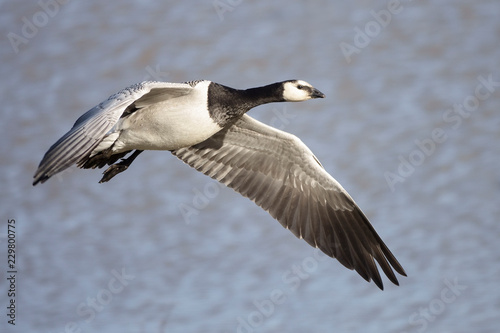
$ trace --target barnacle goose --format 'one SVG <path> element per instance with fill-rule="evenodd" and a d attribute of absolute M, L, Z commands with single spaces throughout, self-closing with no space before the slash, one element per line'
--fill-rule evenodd
<path fill-rule="evenodd" d="M 384 289 L 375 259 L 390 281 L 399 285 L 391 266 L 401 275 L 407 276 L 404 270 L 351 197 L 337 181 L 327 173 L 312 152 L 295 136 L 266 125 L 246 115 L 247 111 L 261 104 L 288 101 L 295 102 L 324 97 L 322 93 L 303 80 L 289 80 L 251 89 L 239 90 L 204 80 L 183 83 L 144 82 L 130 86 L 113 95 L 78 118 L 73 127 L 48 150 L 35 173 L 33 185 L 44 182 L 52 176 L 76 163 L 80 168 L 100 168 L 109 165 L 100 182 L 106 182 L 127 168 L 143 150 L 167 150 L 190 166 L 228 186 L 256 203 L 295 235 L 337 260 L 347 268 L 354 269 L 367 281 L 373 280 L 378 287 Z"/>

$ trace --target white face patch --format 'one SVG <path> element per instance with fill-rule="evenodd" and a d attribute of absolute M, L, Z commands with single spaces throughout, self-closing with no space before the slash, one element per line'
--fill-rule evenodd
<path fill-rule="evenodd" d="M 286 82 L 284 85 L 283 98 L 284 96 L 285 101 L 295 102 L 304 101 L 312 98 L 311 96 L 311 92 L 314 88 L 310 84 L 306 82 L 301 80 Z"/>

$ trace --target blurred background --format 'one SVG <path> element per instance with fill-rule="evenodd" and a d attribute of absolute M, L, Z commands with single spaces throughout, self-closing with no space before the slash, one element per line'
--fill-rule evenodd
<path fill-rule="evenodd" d="M 1 48 L 0 91 L 2 106 L 0 128 L 1 183 L 0 268 L 1 331 L 46 332 L 496 332 L 500 323 L 499 255 L 500 133 L 500 3 L 496 1 L 354 1 L 339 3 L 328 1 L 126 1 L 114 2 L 43 0 L 36 2 L 2 1 L 0 7 Z M 207 79 L 236 88 L 247 88 L 293 78 L 304 79 L 326 94 L 326 99 L 297 103 L 266 104 L 251 111 L 251 116 L 295 134 L 307 144 L 326 168 L 351 194 L 408 273 L 397 288 L 386 279 L 384 291 L 311 248 L 250 201 L 181 163 L 168 152 L 145 152 L 129 169 L 106 184 L 98 184 L 102 171 L 71 168 L 42 185 L 31 187 L 32 177 L 44 153 L 87 110 L 128 85 L 144 80 L 181 81 Z M 16 220 L 16 326 L 7 324 L 7 220 Z"/>

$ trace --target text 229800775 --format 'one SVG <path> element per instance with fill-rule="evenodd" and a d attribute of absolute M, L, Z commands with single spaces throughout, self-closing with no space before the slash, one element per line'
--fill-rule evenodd
<path fill-rule="evenodd" d="M 7 295 L 9 299 L 7 309 L 8 324 L 15 325 L 16 313 L 16 277 L 17 273 L 16 264 L 16 236 L 15 229 L 16 219 L 8 219 L 7 224 L 7 235 L 8 239 L 7 246 L 7 274 L 8 288 Z"/>

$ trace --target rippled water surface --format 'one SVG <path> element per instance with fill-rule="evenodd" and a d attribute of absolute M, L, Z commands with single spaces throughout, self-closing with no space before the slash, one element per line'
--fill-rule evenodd
<path fill-rule="evenodd" d="M 0 123 L 1 189 L 0 271 L 6 275 L 7 219 L 16 219 L 16 327 L 7 324 L 7 279 L 0 281 L 1 332 L 147 332 L 496 332 L 500 323 L 499 255 L 500 177 L 500 3 L 496 1 L 380 1 L 352 1 L 339 4 L 328 1 L 154 1 L 86 2 L 43 0 L 39 2 L 3 1 L 0 6 L 2 119 Z M 248 200 L 182 164 L 167 152 L 145 152 L 127 171 L 106 184 L 98 184 L 101 171 L 72 168 L 40 186 L 31 187 L 32 176 L 44 152 L 69 129 L 78 116 L 124 86 L 146 79 L 180 82 L 204 78 L 241 89 L 292 78 L 305 79 L 327 95 L 326 99 L 297 103 L 264 105 L 251 111 L 252 116 L 300 136 L 327 169 L 350 192 L 407 271 L 398 288 L 385 279 L 384 291 L 309 247 Z"/>

